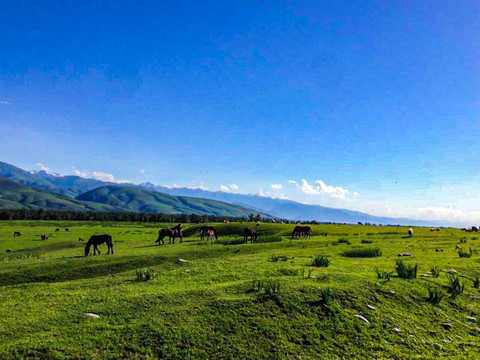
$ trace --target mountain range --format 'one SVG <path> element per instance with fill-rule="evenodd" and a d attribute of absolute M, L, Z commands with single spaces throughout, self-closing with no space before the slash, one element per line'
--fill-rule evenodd
<path fill-rule="evenodd" d="M 314 220 L 322 222 L 353 223 L 361 222 L 365 223 L 432 226 L 434 222 L 401 218 L 394 218 L 375 216 L 361 212 L 299 203 L 294 201 L 253 195 L 222 192 L 218 191 L 214 192 L 200 189 L 182 188 L 173 188 L 155 185 L 151 183 L 133 184 L 119 184 L 93 179 L 88 179 L 73 175 L 64 176 L 57 174 L 52 174 L 46 171 L 26 171 L 4 162 L 0 162 L 0 176 L 18 183 L 30 188 L 42 190 L 51 197 L 59 195 L 62 202 L 69 200 L 80 202 L 76 206 L 104 206 L 100 209 L 111 209 L 111 211 L 128 211 L 209 214 L 224 216 L 241 216 L 253 213 L 269 214 L 270 216 L 294 220 Z M 0 202 L 2 208 L 9 206 L 16 208 L 22 207 L 22 202 L 15 203 Z M 0 199 L 3 193 L 3 181 L 0 185 Z M 48 208 L 51 203 L 47 201 L 42 205 Z M 37 201 L 33 206 L 39 206 Z M 73 202 L 67 206 L 74 206 Z"/>

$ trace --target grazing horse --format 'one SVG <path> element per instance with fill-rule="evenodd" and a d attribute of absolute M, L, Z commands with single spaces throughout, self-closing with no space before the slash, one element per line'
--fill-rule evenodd
<path fill-rule="evenodd" d="M 45 234 L 46 235 L 41 235 L 41 240 L 48 240 L 48 238 L 49 236 Z"/>
<path fill-rule="evenodd" d="M 65 228 L 65 231 L 68 232 L 69 232 L 69 228 Z"/>
<path fill-rule="evenodd" d="M 57 228 L 56 227 L 55 232 L 59 232 L 60 230 L 61 229 Z"/>
<path fill-rule="evenodd" d="M 205 241 L 204 240 L 207 236 L 207 241 L 209 238 L 211 233 L 216 240 L 218 240 L 218 235 L 214 227 L 212 226 L 203 226 L 201 229 L 201 241 Z"/>
<path fill-rule="evenodd" d="M 211 229 L 210 229 L 208 230 L 207 231 L 207 241 L 210 241 L 211 244 L 214 244 L 215 242 L 215 231 Z"/>
<path fill-rule="evenodd" d="M 17 236 L 21 236 L 21 233 L 17 231 L 15 231 L 13 236 L 16 237 Z"/>
<path fill-rule="evenodd" d="M 245 228 L 244 231 L 244 239 L 245 243 L 248 243 L 248 237 L 250 237 L 250 242 L 252 243 L 257 241 L 257 233 L 255 229 L 253 228 Z"/>
<path fill-rule="evenodd" d="M 296 226 L 293 231 L 292 234 L 292 239 L 297 238 L 303 238 L 307 239 L 311 237 L 312 230 L 310 226 Z"/>
<path fill-rule="evenodd" d="M 79 237 L 78 240 L 79 241 L 84 241 L 84 238 L 83 237 Z"/>
<path fill-rule="evenodd" d="M 107 254 L 113 254 L 113 244 L 111 235 L 105 234 L 103 235 L 92 235 L 85 246 L 85 256 L 88 256 L 90 249 L 90 248 L 93 244 L 94 248 L 94 254 L 92 255 L 96 255 L 96 253 L 100 254 L 100 250 L 96 246 L 99 245 L 106 243 L 108 248 Z"/>
<path fill-rule="evenodd" d="M 176 233 L 175 235 L 179 237 L 180 239 L 180 243 L 184 242 L 183 241 L 182 224 L 178 224 L 178 225 L 172 228 Z M 175 240 L 175 239 L 176 238 L 172 239 Z"/>
<path fill-rule="evenodd" d="M 169 244 L 170 244 L 173 237 L 173 242 L 174 244 L 176 233 L 176 231 L 170 228 L 162 228 L 164 229 L 160 229 L 158 233 L 158 239 L 154 242 L 157 242 L 159 246 L 160 244 L 164 245 L 165 244 L 164 239 L 167 235 L 169 238 Z"/>
<path fill-rule="evenodd" d="M 411 229 L 408 229 L 408 235 L 409 237 L 413 237 L 413 229 L 409 228 Z"/>

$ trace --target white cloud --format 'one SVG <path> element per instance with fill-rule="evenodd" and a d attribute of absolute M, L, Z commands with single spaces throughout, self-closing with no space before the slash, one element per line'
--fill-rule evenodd
<path fill-rule="evenodd" d="M 289 180 L 286 182 L 296 185 L 298 188 L 299 185 L 297 181 L 293 180 Z"/>
<path fill-rule="evenodd" d="M 115 182 L 115 178 L 114 178 L 113 174 L 105 173 L 101 171 L 94 171 L 92 174 L 94 178 L 98 180 L 111 182 Z"/>
<path fill-rule="evenodd" d="M 225 192 L 229 192 L 230 190 L 227 186 L 223 185 L 220 185 L 219 188 L 220 191 Z"/>
<path fill-rule="evenodd" d="M 359 193 L 357 192 L 353 192 L 354 197 L 355 196 L 359 196 Z"/>
<path fill-rule="evenodd" d="M 141 174 L 145 174 L 146 170 L 145 169 L 141 169 L 140 172 Z"/>
<path fill-rule="evenodd" d="M 273 184 L 272 183 L 271 188 L 274 189 L 278 190 L 283 188 L 281 184 Z"/>
<path fill-rule="evenodd" d="M 453 222 L 479 224 L 480 222 L 480 210 L 460 210 L 452 207 L 432 206 L 429 207 L 422 207 L 417 209 L 417 211 L 423 219 L 430 220 L 447 220 Z"/>
<path fill-rule="evenodd" d="M 268 196 L 269 193 L 268 192 L 266 193 L 261 189 L 260 188 L 257 195 L 261 197 L 265 197 Z"/>
<path fill-rule="evenodd" d="M 7 101 L 0 101 L 0 104 L 5 105 L 11 105 L 13 104 Z"/>
<path fill-rule="evenodd" d="M 322 180 L 317 180 L 316 179 L 315 184 L 319 185 L 317 187 L 320 193 L 326 194 L 332 197 L 333 198 L 345 199 L 347 195 L 350 192 L 346 188 L 330 186 L 326 185 Z"/>
<path fill-rule="evenodd" d="M 50 172 L 50 168 L 41 163 L 39 163 L 35 164 L 39 167 L 40 167 L 41 170 L 48 172 Z"/>
<path fill-rule="evenodd" d="M 239 189 L 238 185 L 234 184 L 229 184 L 229 188 L 232 190 L 237 190 Z"/>
<path fill-rule="evenodd" d="M 130 183 L 130 181 L 122 179 L 119 180 L 115 179 L 114 175 L 109 173 L 106 173 L 102 171 L 93 171 L 92 174 L 95 179 L 108 182 L 119 183 Z"/>
<path fill-rule="evenodd" d="M 81 171 L 77 169 L 74 168 L 74 174 L 80 177 L 86 178 L 88 176 L 88 172 L 86 171 Z"/>

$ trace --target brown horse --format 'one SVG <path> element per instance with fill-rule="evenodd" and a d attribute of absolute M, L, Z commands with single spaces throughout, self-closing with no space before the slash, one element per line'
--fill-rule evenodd
<path fill-rule="evenodd" d="M 248 239 L 250 236 L 250 241 L 252 244 L 255 240 L 256 243 L 258 237 L 257 234 L 256 230 L 253 228 L 245 228 L 244 231 L 244 239 L 245 243 L 248 243 Z"/>
<path fill-rule="evenodd" d="M 163 244 L 161 245 L 165 244 L 164 239 L 167 235 L 169 238 L 169 244 L 175 243 L 175 238 L 178 237 L 180 238 L 180 244 L 183 240 L 183 236 L 181 228 L 182 226 L 183 225 L 179 224 L 178 225 L 172 228 L 166 228 L 159 230 L 158 237 L 159 238 L 155 241 L 159 244 L 157 245 Z"/>
<path fill-rule="evenodd" d="M 48 240 L 48 237 L 50 236 L 46 235 L 39 235 L 41 236 L 41 240 Z"/>
<path fill-rule="evenodd" d="M 303 238 L 307 239 L 311 237 L 312 230 L 310 226 L 296 226 L 293 231 L 292 234 L 292 239 L 297 238 Z"/>
<path fill-rule="evenodd" d="M 92 255 L 96 255 L 96 253 L 100 254 L 100 250 L 96 246 L 99 245 L 106 243 L 108 248 L 107 254 L 113 254 L 113 245 L 112 238 L 111 236 L 107 234 L 102 234 L 104 235 L 92 235 L 85 246 L 85 256 L 88 256 L 90 249 L 90 248 L 93 244 L 94 248 L 94 254 Z"/>
<path fill-rule="evenodd" d="M 214 227 L 212 226 L 204 226 L 201 228 L 201 232 L 200 237 L 201 235 L 201 241 L 204 241 L 205 238 L 209 239 L 210 235 L 212 235 L 216 241 L 217 239 L 218 241 L 218 235 Z"/>

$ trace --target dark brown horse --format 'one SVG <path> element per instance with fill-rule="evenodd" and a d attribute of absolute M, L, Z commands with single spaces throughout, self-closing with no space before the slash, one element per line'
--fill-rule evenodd
<path fill-rule="evenodd" d="M 253 228 L 245 228 L 244 231 L 244 239 L 245 243 L 248 243 L 248 239 L 250 236 L 250 242 L 253 243 L 254 241 L 256 242 L 258 236 L 256 230 Z"/>
<path fill-rule="evenodd" d="M 296 226 L 293 231 L 292 234 L 292 239 L 297 238 L 305 238 L 307 239 L 311 237 L 312 230 L 310 226 Z"/>
<path fill-rule="evenodd" d="M 179 224 L 178 225 L 172 228 L 166 228 L 159 230 L 158 240 L 157 238 L 156 242 L 159 244 L 157 245 L 163 244 L 161 245 L 165 244 L 164 239 L 167 235 L 169 238 L 169 244 L 171 244 L 173 238 L 173 245 L 175 242 L 175 238 L 178 237 L 180 238 L 180 244 L 183 240 L 183 235 L 181 230 L 182 226 L 183 225 Z"/>
<path fill-rule="evenodd" d="M 45 234 L 46 235 L 39 235 L 41 236 L 41 240 L 48 240 L 48 238 L 49 236 Z"/>
<path fill-rule="evenodd" d="M 201 229 L 201 241 L 204 241 L 205 238 L 209 239 L 211 235 L 217 240 L 218 240 L 218 235 L 214 227 L 212 226 L 203 226 Z"/>
<path fill-rule="evenodd" d="M 92 255 L 96 255 L 96 253 L 100 254 L 100 250 L 96 247 L 99 245 L 106 243 L 108 248 L 107 254 L 113 254 L 113 245 L 112 238 L 111 236 L 107 234 L 102 234 L 104 235 L 92 235 L 85 246 L 85 256 L 88 256 L 90 249 L 90 248 L 93 244 L 94 248 L 94 254 Z"/>

